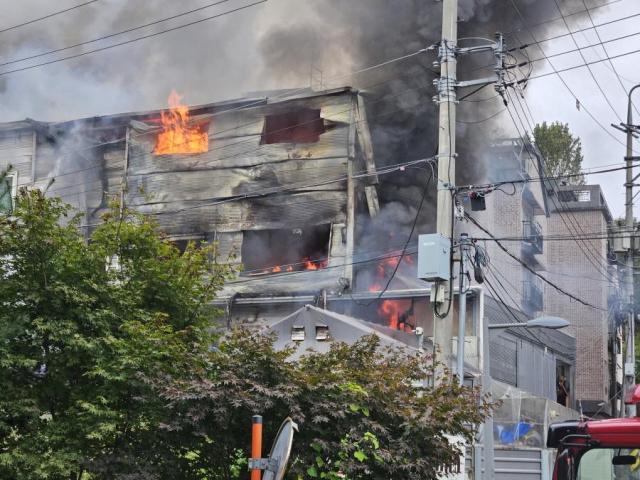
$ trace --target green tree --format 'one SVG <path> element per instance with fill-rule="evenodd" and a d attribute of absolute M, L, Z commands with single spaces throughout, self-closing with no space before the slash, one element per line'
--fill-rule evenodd
<path fill-rule="evenodd" d="M 177 410 L 170 428 L 182 432 L 191 431 L 207 440 L 189 446 L 193 471 L 207 472 L 201 478 L 234 478 L 230 463 L 237 451 L 242 449 L 248 456 L 249 426 L 252 414 L 262 414 L 265 420 L 265 445 L 270 444 L 280 421 L 289 415 L 299 424 L 299 433 L 295 435 L 289 478 L 355 479 L 376 478 L 411 479 L 436 478 L 439 470 L 458 462 L 458 452 L 450 445 L 447 435 L 459 435 L 471 442 L 475 433 L 474 426 L 481 423 L 490 406 L 482 400 L 477 390 L 461 387 L 454 381 L 445 381 L 435 388 L 422 385 L 433 372 L 431 358 L 425 355 L 414 356 L 381 348 L 377 336 L 365 337 L 352 345 L 335 342 L 327 354 L 309 353 L 298 362 L 287 361 L 293 350 L 274 351 L 273 337 L 253 334 L 240 330 L 223 340 L 212 356 L 216 369 L 210 370 L 205 378 L 166 385 L 165 396 Z"/>
<path fill-rule="evenodd" d="M 433 372 L 431 358 L 381 349 L 376 337 L 368 337 L 350 346 L 335 342 L 328 354 L 310 353 L 297 362 L 289 360 L 293 350 L 275 351 L 273 337 L 242 329 L 219 338 L 211 333 L 215 313 L 209 302 L 231 272 L 216 262 L 213 248 L 189 246 L 183 254 L 156 232 L 156 225 L 147 218 L 129 213 L 120 218 L 115 208 L 86 242 L 77 220 L 59 200 L 46 199 L 39 191 L 22 191 L 12 216 L 0 219 L 0 478 L 10 480 L 174 480 L 229 480 L 245 477 L 253 413 L 265 416 L 265 445 L 270 443 L 281 419 L 290 416 L 301 426 L 295 437 L 290 478 L 355 479 L 374 478 L 414 479 L 435 477 L 440 469 L 457 462 L 457 453 L 450 446 L 446 435 L 461 435 L 470 441 L 490 406 L 475 391 L 446 380 L 436 388 L 423 385 Z"/>
<path fill-rule="evenodd" d="M 570 132 L 568 125 L 560 122 L 555 122 L 550 124 L 544 123 L 536 125 L 533 132 L 535 143 L 544 158 L 546 175 L 553 177 L 561 177 L 566 176 L 566 181 L 571 184 L 582 185 L 586 182 L 581 172 L 582 162 L 583 158 L 582 151 L 581 140 Z"/>
<path fill-rule="evenodd" d="M 211 336 L 208 332 L 211 318 L 209 300 L 228 272 L 225 268 L 209 262 L 210 250 L 190 248 L 183 254 L 156 234 L 154 222 L 130 214 L 122 221 L 111 213 L 87 243 L 81 234 L 77 218 L 69 217 L 69 210 L 60 201 L 45 199 L 39 191 L 22 192 L 17 201 L 13 217 L 0 217 L 0 426 L 0 478 L 13 480 L 107 478 L 152 478 L 161 471 L 170 475 L 174 466 L 170 433 L 159 428 L 170 412 L 146 379 L 164 375 L 191 375 L 203 371 Z M 119 268 L 106 268 L 107 260 L 118 258 Z"/>

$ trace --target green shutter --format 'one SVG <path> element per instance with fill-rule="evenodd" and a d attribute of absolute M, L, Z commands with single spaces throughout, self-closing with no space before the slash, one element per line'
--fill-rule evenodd
<path fill-rule="evenodd" d="M 5 176 L 0 178 L 0 213 L 8 215 L 12 213 L 13 207 L 12 190 L 12 186 L 13 176 Z"/>

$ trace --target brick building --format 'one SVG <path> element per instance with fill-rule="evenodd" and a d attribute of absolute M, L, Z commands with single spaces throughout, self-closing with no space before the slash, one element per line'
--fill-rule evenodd
<path fill-rule="evenodd" d="M 572 186 L 549 182 L 533 181 L 529 183 L 504 184 L 501 189 L 485 194 L 486 210 L 472 212 L 473 217 L 495 237 L 509 253 L 492 240 L 481 241 L 490 256 L 484 285 L 488 295 L 498 300 L 493 309 L 502 308 L 501 303 L 522 311 L 530 318 L 543 314 L 566 318 L 572 325 L 565 330 L 576 339 L 575 367 L 561 361 L 557 362 L 555 376 L 565 376 L 569 385 L 571 406 L 582 408 L 585 413 L 614 414 L 616 402 L 611 399 L 619 388 L 621 365 L 619 335 L 609 312 L 615 312 L 619 293 L 618 273 L 608 236 L 612 218 L 599 185 Z M 519 139 L 496 141 L 491 152 L 487 177 L 489 184 L 517 179 L 539 179 L 543 170 L 540 156 L 532 145 L 526 145 Z M 589 303 L 594 307 L 583 305 L 555 289 L 522 265 L 524 264 L 565 291 Z M 487 234 L 469 223 L 459 229 L 477 238 L 487 238 Z M 535 333 L 542 345 L 548 343 L 548 333 L 541 329 Z M 504 344 L 495 344 L 495 355 L 507 355 Z M 473 205 L 467 204 L 464 209 L 470 210 Z"/>
<path fill-rule="evenodd" d="M 547 221 L 546 236 L 556 239 L 546 241 L 545 254 L 547 266 L 544 276 L 561 288 L 592 305 L 591 307 L 572 300 L 549 285 L 545 285 L 544 294 L 545 300 L 544 313 L 565 318 L 572 323 L 568 330 L 576 337 L 576 367 L 573 397 L 585 412 L 597 412 L 612 413 L 609 400 L 616 392 L 615 382 L 616 368 L 614 333 L 610 312 L 618 295 L 618 274 L 614 263 L 607 234 L 612 221 L 612 217 L 599 185 L 566 185 L 548 189 L 551 213 Z"/>

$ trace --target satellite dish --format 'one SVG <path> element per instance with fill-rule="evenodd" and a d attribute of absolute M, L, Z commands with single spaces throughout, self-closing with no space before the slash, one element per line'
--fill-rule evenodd
<path fill-rule="evenodd" d="M 297 431 L 297 424 L 288 416 L 281 425 L 273 444 L 268 459 L 268 466 L 264 471 L 262 480 L 282 480 L 285 474 L 289 459 L 292 446 L 294 431 Z"/>

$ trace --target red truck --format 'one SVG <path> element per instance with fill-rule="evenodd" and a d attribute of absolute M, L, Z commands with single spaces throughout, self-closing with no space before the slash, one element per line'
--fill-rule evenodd
<path fill-rule="evenodd" d="M 547 440 L 547 447 L 557 449 L 553 480 L 640 480 L 640 417 L 597 420 L 564 422 L 550 425 Z M 640 406 L 640 386 L 637 386 L 632 394 L 627 398 L 626 403 Z"/>

